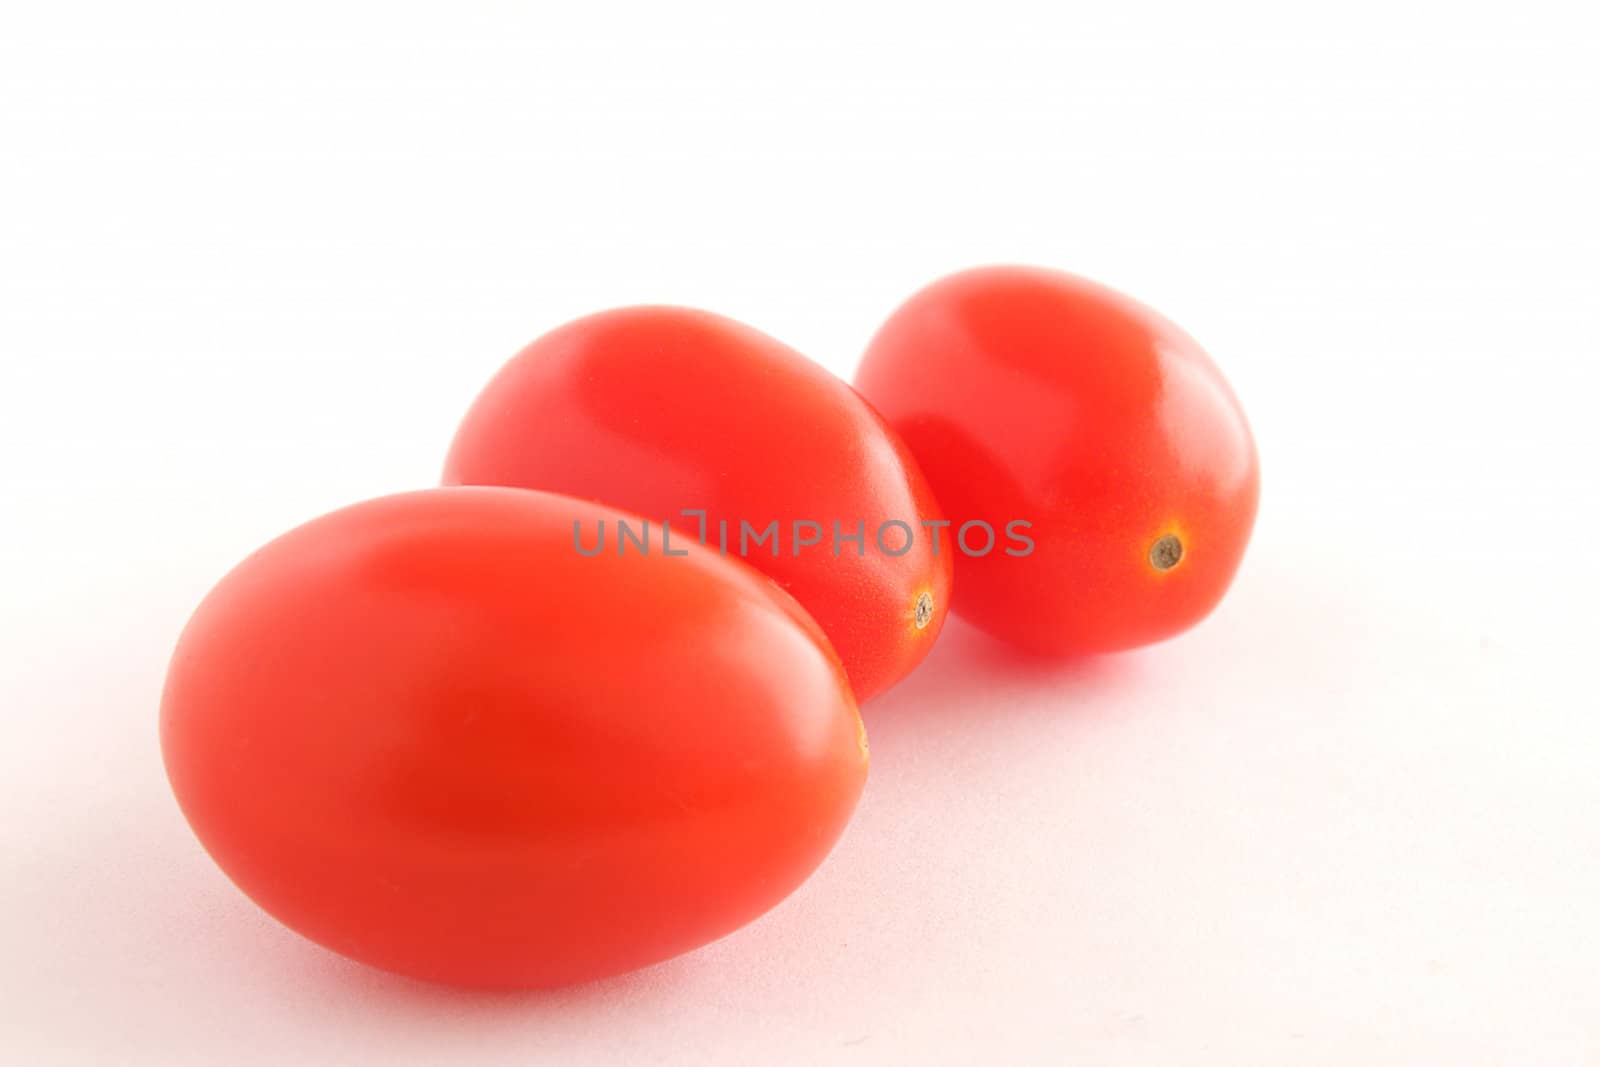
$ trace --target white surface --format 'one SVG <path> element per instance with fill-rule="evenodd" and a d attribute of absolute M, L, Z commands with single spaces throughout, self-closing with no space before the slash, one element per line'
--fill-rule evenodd
<path fill-rule="evenodd" d="M 1594 697 L 1597 300 L 1597 54 L 1580 5 L 1254 5 L 937 7 L 922 5 L 567 6 L 562 15 L 437 8 L 9 4 L 0 18 L 0 578 L 0 1061 L 7 1063 L 841 1063 L 1592 1064 L 1600 1061 L 1600 702 Z M 559 994 L 488 998 L 426 988 L 346 964 L 273 925 L 203 857 L 166 792 L 154 732 L 164 660 L 186 615 L 212 581 L 264 538 L 350 500 L 431 482 L 455 420 L 488 374 L 522 342 L 577 313 L 642 299 L 706 305 L 756 324 L 846 374 L 879 319 L 916 286 L 948 270 L 993 259 L 1045 263 L 1096 276 L 1160 307 L 1202 339 L 1230 375 L 1255 425 L 1264 461 L 1263 515 L 1242 575 L 1222 610 L 1189 636 L 1145 652 L 1060 671 L 1024 670 L 956 626 L 921 673 L 867 712 L 875 765 L 859 817 L 826 867 L 773 915 L 705 951 L 631 977 Z"/>

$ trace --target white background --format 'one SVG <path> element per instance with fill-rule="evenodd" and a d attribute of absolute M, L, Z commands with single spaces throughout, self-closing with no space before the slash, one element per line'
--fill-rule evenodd
<path fill-rule="evenodd" d="M 1600 1064 L 1600 702 L 1595 697 L 1597 331 L 1600 56 L 1581 4 L 936 5 L 551 5 L 5 4 L 0 31 L 0 1062 L 53 1063 L 589 1063 Z M 866 711 L 875 766 L 857 821 L 817 876 L 766 919 L 699 953 L 625 978 L 558 993 L 488 998 L 421 986 L 341 961 L 278 927 L 236 892 L 199 850 L 166 790 L 155 737 L 158 691 L 175 634 L 210 583 L 263 539 L 351 500 L 431 483 L 457 418 L 488 375 L 524 341 L 578 313 L 641 300 L 705 305 L 760 326 L 847 376 L 877 321 L 918 285 L 954 268 L 1001 259 L 1071 268 L 1143 297 L 1198 335 L 1228 373 L 1254 423 L 1264 462 L 1263 514 L 1237 586 L 1209 622 L 1166 646 L 1075 667 L 1024 669 L 958 625 L 916 676 Z"/>

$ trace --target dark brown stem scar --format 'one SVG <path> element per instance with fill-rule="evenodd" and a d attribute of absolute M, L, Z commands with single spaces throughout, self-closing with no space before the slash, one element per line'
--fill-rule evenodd
<path fill-rule="evenodd" d="M 933 612 L 933 599 L 930 593 L 924 592 L 917 597 L 915 604 L 914 615 L 915 627 L 919 630 L 923 629 L 930 623 Z"/>
<path fill-rule="evenodd" d="M 1167 571 L 1176 566 L 1183 557 L 1184 549 L 1182 542 L 1176 535 L 1170 534 L 1163 536 L 1153 543 L 1149 551 L 1149 559 L 1152 566 L 1159 571 Z"/>

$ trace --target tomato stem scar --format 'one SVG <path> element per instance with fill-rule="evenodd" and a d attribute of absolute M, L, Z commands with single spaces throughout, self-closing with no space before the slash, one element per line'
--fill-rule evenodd
<path fill-rule="evenodd" d="M 1149 559 L 1152 566 L 1158 571 L 1167 571 L 1176 566 L 1183 557 L 1184 547 L 1181 541 L 1176 535 L 1169 534 L 1163 536 L 1154 542 L 1149 551 Z"/>
<path fill-rule="evenodd" d="M 925 591 L 919 594 L 915 603 L 914 615 L 915 627 L 919 630 L 926 628 L 932 618 L 934 602 L 931 594 Z"/>

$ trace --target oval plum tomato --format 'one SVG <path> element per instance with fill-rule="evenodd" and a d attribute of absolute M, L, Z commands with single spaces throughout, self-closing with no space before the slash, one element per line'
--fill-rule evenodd
<path fill-rule="evenodd" d="M 1041 654 L 1067 655 L 1124 649 L 1166 638 L 1195 624 L 1219 602 L 1239 566 L 1256 513 L 1259 481 L 1256 451 L 1242 410 L 1217 368 L 1193 340 L 1155 312 L 1107 288 L 1064 273 L 1022 267 L 989 267 L 948 276 L 914 295 L 889 318 L 871 342 L 856 378 L 857 386 L 908 442 L 947 513 L 959 524 L 980 519 L 1000 530 L 1015 522 L 1018 535 L 985 555 L 958 555 L 954 611 L 994 635 Z"/>
<path fill-rule="evenodd" d="M 843 670 L 816 624 L 780 589 L 752 569 L 691 544 L 683 556 L 583 555 L 574 549 L 575 525 L 622 519 L 618 512 L 554 495 L 507 489 L 435 489 L 364 502 L 300 526 L 249 556 L 208 594 L 181 636 L 166 682 L 160 721 L 164 759 L 178 802 L 205 848 L 246 893 L 291 929 L 356 960 L 419 978 L 480 987 L 544 987 L 605 976 L 659 961 L 717 938 L 764 912 L 797 886 L 830 850 L 857 801 L 868 765 L 863 732 Z"/>
<path fill-rule="evenodd" d="M 922 475 L 902 443 L 849 385 L 778 341 L 738 322 L 703 311 L 673 307 L 630 307 L 598 313 L 564 325 L 527 346 L 485 388 L 462 422 L 447 459 L 445 484 L 517 486 L 555 491 L 620 507 L 668 523 L 675 538 L 699 538 L 767 573 L 800 601 L 829 635 L 861 701 L 886 689 L 920 663 L 941 628 L 949 593 L 951 552 L 934 541 L 940 516 Z"/>

